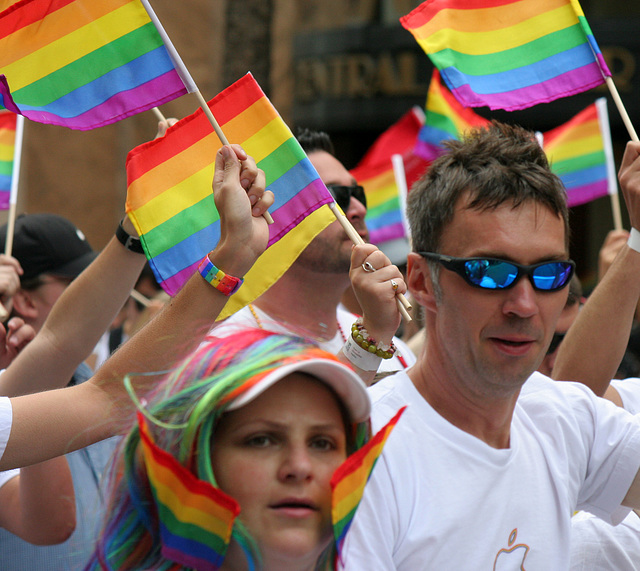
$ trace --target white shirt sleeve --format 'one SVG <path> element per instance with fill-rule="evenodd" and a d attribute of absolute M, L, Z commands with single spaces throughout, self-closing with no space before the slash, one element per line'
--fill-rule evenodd
<path fill-rule="evenodd" d="M 0 459 L 2 456 L 6 448 L 10 435 L 12 423 L 12 408 L 10 399 L 7 397 L 0 397 Z"/>
<path fill-rule="evenodd" d="M 611 380 L 611 386 L 616 389 L 620 396 L 625 410 L 633 414 L 637 414 L 640 413 L 640 378 L 629 378 L 622 380 Z"/>

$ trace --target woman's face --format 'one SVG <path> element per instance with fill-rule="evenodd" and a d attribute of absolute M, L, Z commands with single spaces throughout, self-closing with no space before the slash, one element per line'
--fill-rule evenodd
<path fill-rule="evenodd" d="M 328 544 L 332 535 L 330 479 L 334 471 L 346 459 L 346 441 L 344 420 L 335 397 L 322 383 L 302 374 L 293 374 L 278 382 L 244 407 L 223 416 L 216 431 L 213 449 L 213 468 L 219 487 L 239 502 L 241 510 L 239 517 L 257 542 L 266 569 L 312 568 L 318 556 Z"/>

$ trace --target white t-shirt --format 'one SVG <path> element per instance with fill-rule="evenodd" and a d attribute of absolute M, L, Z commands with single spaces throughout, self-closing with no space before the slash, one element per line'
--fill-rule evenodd
<path fill-rule="evenodd" d="M 377 569 L 414 571 L 418 569 L 554 569 L 568 569 L 571 513 L 582 508 L 619 520 L 629 512 L 623 509 L 615 514 L 640 465 L 640 422 L 620 408 L 597 397 L 585 386 L 573 383 L 559 383 L 534 372 L 535 390 L 517 400 L 512 422 L 510 449 L 496 449 L 449 423 L 424 400 L 405 373 L 398 373 L 369 388 L 373 403 L 372 428 L 376 432 L 402 405 L 409 405 L 387 441 L 366 488 L 344 548 L 345 570 Z"/>
<path fill-rule="evenodd" d="M 210 332 L 209 336 L 223 337 L 232 333 L 236 330 L 248 327 L 260 327 L 278 333 L 293 334 L 305 336 L 308 332 L 294 330 L 275 320 L 254 305 L 252 307 L 258 317 L 257 321 L 248 305 L 215 326 Z M 339 329 L 335 336 L 330 341 L 319 341 L 318 345 L 323 349 L 333 354 L 337 354 L 344 345 L 346 337 L 351 334 L 351 327 L 357 317 L 339 305 L 336 317 L 339 325 Z M 403 341 L 394 336 L 393 341 L 397 348 L 396 354 L 390 359 L 382 360 L 378 372 L 391 372 L 400 371 L 410 367 L 417 362 L 414 354 Z"/>
<path fill-rule="evenodd" d="M 7 397 L 0 397 L 0 459 L 2 456 L 6 448 L 10 435 L 12 423 L 12 408 L 10 399 Z"/>
<path fill-rule="evenodd" d="M 579 512 L 572 519 L 571 558 L 571 571 L 592 571 L 596 570 L 637 571 L 640 567 L 640 518 L 635 512 L 631 512 L 620 524 L 613 526 L 587 512 Z M 622 380 L 612 380 L 611 384 L 618 392 L 622 400 L 625 410 L 636 415 L 640 413 L 640 378 L 629 378 Z"/>
<path fill-rule="evenodd" d="M 640 378 L 634 377 L 621 380 L 612 380 L 610 385 L 617 390 L 622 400 L 623 406 L 627 411 L 633 414 L 640 414 Z"/>

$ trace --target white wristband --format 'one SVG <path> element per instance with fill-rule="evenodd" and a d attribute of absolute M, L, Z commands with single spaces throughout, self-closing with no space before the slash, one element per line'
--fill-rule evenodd
<path fill-rule="evenodd" d="M 342 350 L 347 359 L 355 366 L 364 371 L 377 371 L 381 362 L 382 358 L 361 347 L 349 336 Z"/>
<path fill-rule="evenodd" d="M 640 253 L 640 231 L 639 231 L 632 227 L 630 233 L 627 244 L 630 248 L 639 253 Z"/>

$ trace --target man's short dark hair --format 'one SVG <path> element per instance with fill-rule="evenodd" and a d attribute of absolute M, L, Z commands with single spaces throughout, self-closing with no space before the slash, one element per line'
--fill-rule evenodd
<path fill-rule="evenodd" d="M 470 198 L 469 208 L 483 211 L 497 208 L 505 203 L 511 203 L 515 208 L 528 201 L 539 203 L 561 217 L 564 222 L 567 249 L 569 242 L 569 227 L 565 188 L 559 178 L 551 172 L 546 156 L 536 139 L 534 133 L 521 127 L 494 121 L 487 127 L 475 129 L 467 133 L 462 140 L 445 141 L 446 153 L 434 161 L 425 174 L 414 186 L 408 196 L 407 213 L 411 229 L 413 251 L 427 251 L 438 252 L 443 230 L 453 219 L 458 200 L 468 192 Z"/>
<path fill-rule="evenodd" d="M 318 151 L 325 151 L 335 157 L 335 150 L 330 137 L 327 132 L 314 130 L 306 128 L 298 128 L 296 135 L 296 137 L 302 148 L 305 152 L 307 154 Z"/>

